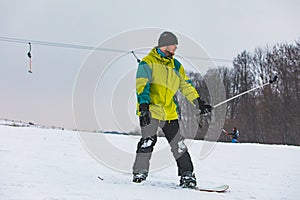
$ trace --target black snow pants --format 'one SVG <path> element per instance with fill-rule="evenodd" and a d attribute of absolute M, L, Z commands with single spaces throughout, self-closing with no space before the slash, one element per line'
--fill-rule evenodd
<path fill-rule="evenodd" d="M 183 143 L 184 138 L 180 134 L 179 128 L 179 124 L 178 120 L 162 121 L 155 119 L 151 119 L 151 124 L 145 127 L 141 127 L 142 137 L 138 143 L 136 152 L 136 156 L 135 161 L 133 167 L 133 174 L 143 173 L 147 176 L 148 175 L 151 156 L 153 151 L 153 147 L 155 146 L 157 139 L 157 133 L 158 127 L 162 128 L 162 129 L 167 140 L 171 147 L 171 150 L 176 161 L 178 169 L 178 175 L 181 176 L 185 172 L 190 171 L 188 172 L 193 172 L 193 166 L 190 155 L 188 152 L 187 146 Z"/>

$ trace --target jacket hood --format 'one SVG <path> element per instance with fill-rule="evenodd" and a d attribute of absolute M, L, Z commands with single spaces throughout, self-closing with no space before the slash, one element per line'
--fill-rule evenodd
<path fill-rule="evenodd" d="M 171 57 L 164 57 L 157 52 L 157 48 L 159 47 L 154 47 L 149 53 L 148 55 L 157 59 L 159 62 L 160 63 L 165 65 L 169 65 L 169 63 L 173 60 L 173 56 Z"/>

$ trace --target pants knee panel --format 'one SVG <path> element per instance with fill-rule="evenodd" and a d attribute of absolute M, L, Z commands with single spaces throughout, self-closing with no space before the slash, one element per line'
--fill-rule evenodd
<path fill-rule="evenodd" d="M 157 137 L 156 135 L 154 136 L 145 138 L 141 138 L 138 144 L 136 153 L 149 153 L 153 151 L 153 147 L 154 147 L 157 141 Z"/>

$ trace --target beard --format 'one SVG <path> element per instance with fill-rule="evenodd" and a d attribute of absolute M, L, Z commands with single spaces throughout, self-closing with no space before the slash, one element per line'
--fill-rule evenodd
<path fill-rule="evenodd" d="M 171 57 L 175 55 L 175 51 L 170 51 L 169 48 L 166 48 L 165 51 L 167 57 Z"/>

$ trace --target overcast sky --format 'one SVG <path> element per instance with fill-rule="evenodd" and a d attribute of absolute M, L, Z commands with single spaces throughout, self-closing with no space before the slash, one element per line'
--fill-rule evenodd
<path fill-rule="evenodd" d="M 87 1 L 71 0 L 67 1 L 57 0 L 25 0 L 1 0 L 0 5 L 0 37 L 5 37 L 43 41 L 91 46 L 96 46 L 110 38 L 127 31 L 151 27 L 178 32 L 192 39 L 204 48 L 210 57 L 232 60 L 239 53 L 244 50 L 252 52 L 254 48 L 286 42 L 291 43 L 300 38 L 300 28 L 299 24 L 300 16 L 300 0 L 252 0 L 244 1 L 240 0 L 182 1 L 170 1 L 154 0 L 150 1 L 136 0 L 121 1 L 111 0 L 107 1 L 93 0 Z M 0 105 L 0 118 L 4 118 L 34 122 L 39 124 L 54 125 L 69 128 L 75 128 L 72 109 L 72 98 L 74 83 L 82 65 L 90 53 L 88 50 L 32 45 L 33 73 L 28 73 L 28 60 L 27 55 L 28 47 L 27 43 L 15 43 L 0 41 L 0 88 L 1 92 Z M 106 130 L 120 129 L 124 131 L 133 130 L 137 123 L 135 115 L 134 92 L 125 103 L 131 113 L 129 117 L 125 115 L 120 118 L 130 118 L 126 126 L 118 127 L 114 120 L 105 121 L 100 128 Z M 118 66 L 134 65 L 136 60 L 129 61 L 129 58 L 122 58 L 115 62 L 113 69 L 118 70 Z M 108 118 L 100 105 L 95 105 L 97 118 Z M 101 83 L 96 94 L 101 93 L 101 88 L 114 90 L 110 84 Z M 128 86 L 134 89 L 134 71 L 129 73 L 133 78 L 128 80 Z M 114 95 L 115 104 L 120 106 L 124 102 L 122 98 Z M 218 65 L 232 65 L 229 63 L 214 63 Z M 90 126 L 91 131 L 98 128 Z M 95 99 L 100 98 L 101 95 L 96 95 Z"/>

